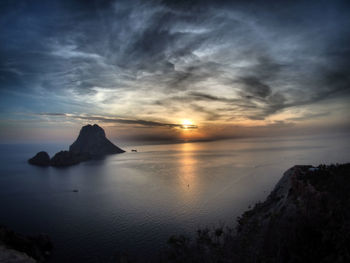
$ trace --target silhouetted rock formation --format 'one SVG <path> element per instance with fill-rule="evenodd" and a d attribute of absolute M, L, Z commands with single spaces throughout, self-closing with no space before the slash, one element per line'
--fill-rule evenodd
<path fill-rule="evenodd" d="M 254 208 L 244 213 L 238 220 L 238 226 L 234 229 L 220 227 L 216 229 L 198 229 L 196 238 L 191 241 L 186 236 L 171 237 L 168 242 L 170 248 L 163 262 L 204 262 L 279 263 L 315 262 L 333 263 L 350 262 L 350 249 L 349 245 L 350 237 L 350 164 L 324 166 L 323 164 L 317 167 L 307 166 L 295 166 L 287 171 L 264 202 L 256 204 Z"/>
<path fill-rule="evenodd" d="M 37 262 L 45 262 L 50 254 L 53 247 L 52 243 L 47 235 L 43 234 L 38 235 L 34 236 L 26 236 L 15 232 L 5 227 L 0 226 L 0 262 L 26 262 L 30 263 Z M 18 261 L 14 260 L 18 258 Z"/>
<path fill-rule="evenodd" d="M 77 156 L 72 153 L 73 152 L 67 151 L 61 151 L 57 153 L 56 153 L 52 159 L 51 160 L 50 164 L 53 166 L 63 167 L 64 166 L 70 166 L 76 164 L 77 164 L 82 160 Z"/>
<path fill-rule="evenodd" d="M 78 137 L 76 141 L 70 146 L 69 151 L 76 155 L 82 156 L 86 156 L 88 158 L 93 158 L 97 156 L 102 156 L 110 154 L 123 153 L 124 151 L 109 141 L 106 137 L 104 130 L 100 127 L 97 124 L 92 125 L 87 125 L 82 128 Z"/>
<path fill-rule="evenodd" d="M 47 166 L 49 165 L 59 167 L 64 166 L 68 166 L 76 164 L 83 161 L 89 160 L 111 154 L 123 153 L 125 151 L 116 146 L 106 138 L 105 132 L 102 128 L 95 124 L 93 125 L 87 125 L 83 127 L 80 131 L 79 135 L 75 142 L 71 145 L 69 151 L 61 151 L 55 154 L 51 161 L 49 155 L 45 152 L 40 152 L 35 156 L 27 161 L 34 165 Z"/>
<path fill-rule="evenodd" d="M 32 158 L 28 160 L 29 163 L 34 165 L 43 166 L 49 166 L 50 164 L 50 158 L 47 152 L 43 151 L 39 152 Z"/>
<path fill-rule="evenodd" d="M 8 248 L 4 246 L 0 245 L 0 262 L 3 263 L 37 263 L 37 261 L 31 257 L 30 257 L 25 253 L 12 249 Z"/>

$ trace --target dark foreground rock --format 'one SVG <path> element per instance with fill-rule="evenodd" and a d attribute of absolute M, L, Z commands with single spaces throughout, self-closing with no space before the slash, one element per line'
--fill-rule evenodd
<path fill-rule="evenodd" d="M 192 240 L 184 236 L 172 236 L 168 242 L 169 247 L 162 259 L 163 262 L 231 262 L 250 263 L 254 262 L 267 263 L 289 263 L 314 262 L 335 263 L 350 262 L 350 164 L 326 166 L 322 165 L 316 168 L 309 166 L 295 166 L 287 171 L 266 200 L 262 203 L 256 204 L 254 208 L 246 212 L 239 218 L 236 229 L 222 226 L 212 229 L 201 229 L 197 231 L 196 239 Z"/>
<path fill-rule="evenodd" d="M 36 263 L 37 261 L 26 254 L 22 252 L 15 250 L 7 248 L 4 246 L 0 245 L 0 262 L 3 263 Z"/>
<path fill-rule="evenodd" d="M 50 164 L 50 157 L 47 152 L 43 151 L 39 152 L 32 158 L 28 160 L 29 163 L 34 165 L 43 166 L 49 166 Z"/>
<path fill-rule="evenodd" d="M 83 161 L 94 159 L 98 159 L 106 155 L 112 154 L 116 154 L 125 152 L 107 139 L 104 131 L 99 125 L 93 124 L 95 125 L 87 125 L 83 127 L 80 131 L 79 135 L 75 142 L 70 146 L 69 151 L 61 151 L 55 154 L 51 161 L 49 155 L 45 152 L 40 152 L 30 159 L 28 161 L 30 164 L 42 166 L 50 166 L 48 165 L 59 167 L 69 166 L 77 164 Z"/>
<path fill-rule="evenodd" d="M 38 235 L 34 236 L 26 236 L 15 232 L 3 226 L 0 226 L 0 262 L 8 263 L 13 262 L 21 262 L 25 263 L 40 262 L 45 262 L 49 257 L 53 247 L 52 243 L 47 235 L 43 234 Z"/>

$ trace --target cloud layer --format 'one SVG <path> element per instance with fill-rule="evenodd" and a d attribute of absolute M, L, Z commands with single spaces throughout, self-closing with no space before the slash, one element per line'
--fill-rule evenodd
<path fill-rule="evenodd" d="M 313 105 L 339 105 L 339 117 L 348 106 L 350 92 L 350 37 L 349 4 L 345 1 L 272 1 L 211 1 L 89 1 L 19 1 L 2 1 L 0 5 L 0 86 L 2 119 L 14 119 L 14 113 L 23 112 L 29 113 L 52 112 L 68 113 L 72 116 L 101 116 L 96 121 L 130 124 L 138 124 L 155 127 L 159 126 L 174 127 L 184 118 L 192 118 L 199 127 L 212 123 L 237 125 L 254 122 L 272 123 L 283 120 L 282 114 L 287 112 L 291 115 L 283 119 L 295 122 L 313 120 L 313 116 L 330 116 L 313 111 Z"/>

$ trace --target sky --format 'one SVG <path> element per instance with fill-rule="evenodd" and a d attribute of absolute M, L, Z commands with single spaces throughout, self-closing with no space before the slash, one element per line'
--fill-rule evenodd
<path fill-rule="evenodd" d="M 297 1 L 242 1 L 199 0 L 189 1 L 103 1 L 73 1 L 1 0 L 0 8 L 0 142 L 33 142 L 70 140 L 74 138 L 82 125 L 96 123 L 105 129 L 110 138 L 124 140 L 208 140 L 255 136 L 271 136 L 343 132 L 350 132 L 350 1 Z"/>

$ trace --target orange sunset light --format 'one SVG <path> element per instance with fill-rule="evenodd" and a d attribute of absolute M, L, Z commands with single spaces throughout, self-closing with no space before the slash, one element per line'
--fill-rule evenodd
<path fill-rule="evenodd" d="M 194 124 L 191 120 L 187 119 L 183 119 L 185 120 L 182 120 L 181 124 L 182 124 L 181 128 L 184 129 L 190 129 L 197 128 L 196 124 L 195 126 Z"/>

